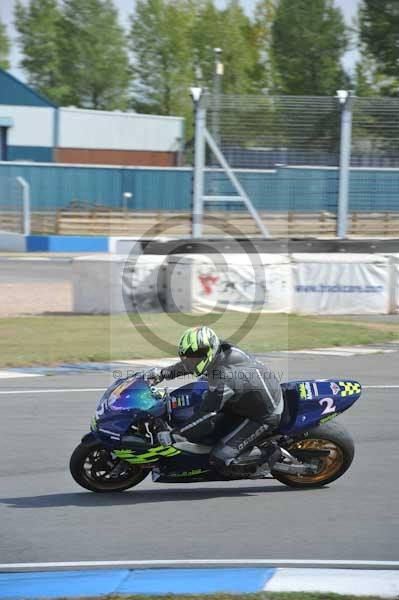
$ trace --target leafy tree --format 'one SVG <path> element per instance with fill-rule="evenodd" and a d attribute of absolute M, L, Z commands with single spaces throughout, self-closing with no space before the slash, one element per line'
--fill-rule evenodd
<path fill-rule="evenodd" d="M 137 110 L 165 114 L 175 114 L 185 116 L 187 121 L 187 132 L 189 137 L 192 125 L 192 103 L 187 90 L 197 79 L 199 73 L 201 74 L 199 84 L 212 90 L 214 72 L 214 48 L 219 47 L 223 50 L 224 75 L 222 79 L 222 92 L 227 93 L 247 93 L 260 88 L 260 80 L 255 73 L 259 60 L 259 52 L 254 40 L 253 26 L 237 0 L 229 0 L 224 10 L 217 9 L 214 0 L 138 0 L 131 22 L 130 40 L 134 59 L 133 66 L 136 77 L 133 89 L 134 95 L 134 105 Z"/>
<path fill-rule="evenodd" d="M 251 22 L 244 12 L 238 0 L 229 0 L 225 10 L 221 13 L 222 27 L 218 37 L 218 44 L 223 50 L 224 73 L 223 82 L 223 89 L 224 93 L 236 93 L 245 94 L 259 89 L 258 83 L 253 76 L 255 68 L 258 62 L 258 54 L 256 45 L 254 43 L 253 30 Z"/>
<path fill-rule="evenodd" d="M 112 0 L 64 0 L 59 47 L 61 59 L 61 71 L 68 90 L 63 102 L 90 108 L 114 110 L 127 108 L 128 100 L 128 89 L 130 77 L 126 40 L 122 28 L 118 23 L 117 12 Z"/>
<path fill-rule="evenodd" d="M 332 95 L 340 87 L 348 84 L 348 79 L 344 72 L 340 61 L 348 45 L 348 36 L 341 11 L 335 7 L 332 0 L 280 0 L 276 12 L 273 28 L 272 53 L 279 76 L 279 91 L 293 95 Z"/>
<path fill-rule="evenodd" d="M 18 0 L 15 11 L 15 23 L 20 36 L 19 40 L 23 55 L 22 66 L 28 73 L 29 83 L 38 90 L 57 103 L 104 109 L 124 109 L 127 105 L 127 93 L 130 75 L 126 45 L 123 31 L 117 20 L 117 12 L 111 0 L 65 0 L 61 10 L 58 6 L 56 0 L 31 0 L 27 6 Z"/>
<path fill-rule="evenodd" d="M 15 22 L 16 28 L 19 33 L 19 43 L 23 56 L 21 66 L 27 71 L 29 83 L 40 92 L 56 102 L 62 101 L 66 89 L 62 80 L 59 47 L 61 13 L 55 0 L 33 0 L 26 6 L 18 0 L 15 8 Z"/>
<path fill-rule="evenodd" d="M 194 58 L 190 41 L 190 34 L 193 29 L 195 16 L 194 2 L 183 0 L 137 0 L 135 13 L 131 20 L 130 44 L 134 55 L 133 69 L 136 78 L 133 86 L 135 106 L 139 110 L 148 112 L 168 115 L 172 114 L 187 115 L 191 112 L 191 103 L 188 93 L 188 87 L 193 81 L 193 70 Z"/>
<path fill-rule="evenodd" d="M 7 35 L 6 29 L 4 24 L 0 20 L 0 67 L 4 69 L 8 69 L 9 67 L 8 55 L 9 55 L 10 44 L 9 39 Z"/>
<path fill-rule="evenodd" d="M 362 58 L 357 70 L 357 87 L 360 92 L 387 95 L 399 95 L 399 2 L 391 0 L 362 0 L 359 10 L 359 34 L 361 54 Z"/>
<path fill-rule="evenodd" d="M 273 60 L 272 47 L 272 37 L 273 25 L 277 8 L 278 0 L 259 0 L 255 7 L 254 21 L 253 26 L 253 38 L 258 54 L 258 61 L 254 71 L 254 79 L 259 82 L 259 86 L 268 91 L 273 91 L 276 85 L 277 79 L 277 75 Z"/>

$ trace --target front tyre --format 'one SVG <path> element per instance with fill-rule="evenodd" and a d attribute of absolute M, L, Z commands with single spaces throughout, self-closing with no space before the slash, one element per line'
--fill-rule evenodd
<path fill-rule="evenodd" d="M 298 488 L 315 488 L 324 486 L 334 481 L 343 475 L 351 465 L 354 457 L 354 444 L 351 436 L 343 426 L 335 422 L 330 422 L 318 426 L 310 431 L 286 448 L 295 456 L 295 450 L 304 450 L 309 451 L 316 450 L 328 450 L 329 454 L 320 458 L 309 459 L 317 465 L 317 472 L 310 474 L 290 474 L 275 472 L 271 472 L 275 479 L 288 486 Z"/>
<path fill-rule="evenodd" d="M 70 461 L 70 471 L 74 480 L 81 486 L 86 489 L 95 492 L 119 492 L 133 487 L 142 481 L 147 476 L 148 471 L 113 457 L 112 453 L 97 442 L 92 444 L 79 444 L 72 454 Z"/>

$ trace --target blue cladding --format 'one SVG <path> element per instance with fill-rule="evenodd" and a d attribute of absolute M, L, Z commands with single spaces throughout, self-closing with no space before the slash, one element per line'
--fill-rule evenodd
<path fill-rule="evenodd" d="M 53 162 L 53 148 L 49 147 L 41 147 L 19 146 L 12 146 L 8 145 L 7 152 L 9 161 L 18 161 L 25 160 L 23 161 L 44 162 Z"/>
<path fill-rule="evenodd" d="M 20 175 L 30 183 L 32 207 L 33 211 L 66 208 L 74 200 L 116 208 L 122 208 L 122 196 L 124 192 L 133 193 L 127 208 L 139 210 L 190 210 L 192 190 L 192 169 L 175 169 L 68 166 L 29 164 L 16 164 L 0 162 L 0 178 L 3 182 L 15 180 Z M 307 167 L 299 168 L 283 168 L 267 171 L 247 171 L 235 172 L 257 209 L 281 211 L 322 211 L 337 212 L 339 173 L 337 169 Z M 363 169 L 352 170 L 350 180 L 350 209 L 362 211 L 399 211 L 399 170 L 389 169 L 383 170 Z M 206 173 L 205 190 L 207 194 L 235 194 L 230 181 L 221 171 L 211 171 Z M 244 205 L 221 203 L 208 205 L 209 210 L 244 210 Z M 36 149 L 37 152 L 51 151 L 51 149 Z"/>
<path fill-rule="evenodd" d="M 11 74 L 0 68 L 0 104 L 7 105 L 29 106 L 42 107 L 54 107 L 55 105 L 47 99 L 36 92 L 25 84 L 14 77 Z"/>

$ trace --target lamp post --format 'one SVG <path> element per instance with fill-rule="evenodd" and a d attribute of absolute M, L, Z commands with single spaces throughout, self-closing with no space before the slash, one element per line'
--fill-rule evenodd
<path fill-rule="evenodd" d="M 213 100 L 212 123 L 212 134 L 215 141 L 219 146 L 219 118 L 220 106 L 221 84 L 221 79 L 224 73 L 224 66 L 221 60 L 222 49 L 217 46 L 214 50 L 214 62 L 213 93 Z"/>
<path fill-rule="evenodd" d="M 336 96 L 342 108 L 341 117 L 340 165 L 339 166 L 339 184 L 337 226 L 337 236 L 343 240 L 347 234 L 347 228 L 349 201 L 349 185 L 350 171 L 351 149 L 352 127 L 352 112 L 354 96 L 352 91 L 338 90 Z"/>
<path fill-rule="evenodd" d="M 124 192 L 122 198 L 122 207 L 124 212 L 126 212 L 128 209 L 128 200 L 132 198 L 133 194 L 129 192 Z"/>

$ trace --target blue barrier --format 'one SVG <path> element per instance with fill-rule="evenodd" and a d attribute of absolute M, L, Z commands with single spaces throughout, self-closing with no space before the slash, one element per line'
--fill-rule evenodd
<path fill-rule="evenodd" d="M 83 236 L 48 236 L 32 235 L 26 237 L 26 252 L 62 252 L 69 253 L 92 252 L 109 252 L 109 237 Z"/>
<path fill-rule="evenodd" d="M 77 201 L 98 204 L 117 209 L 122 208 L 124 192 L 133 194 L 128 200 L 128 208 L 138 210 L 190 210 L 192 190 L 192 168 L 163 168 L 68 166 L 62 165 L 10 163 L 2 162 L 0 166 L 0 176 L 3 182 L 0 188 L 0 202 L 6 206 L 12 191 L 11 186 L 16 177 L 21 176 L 30 184 L 32 211 L 51 211 L 68 207 L 72 201 Z M 336 212 L 337 208 L 339 173 L 336 168 L 308 167 L 280 167 L 273 170 L 243 170 L 235 172 L 257 209 L 273 211 L 323 211 Z M 349 206 L 352 211 L 399 211 L 399 169 L 351 169 Z M 212 194 L 232 194 L 233 189 L 226 175 L 220 171 L 210 171 L 206 173 L 205 191 Z M 216 203 L 206 208 L 210 210 L 238 210 L 239 204 Z"/>

